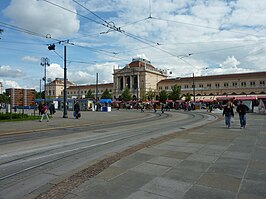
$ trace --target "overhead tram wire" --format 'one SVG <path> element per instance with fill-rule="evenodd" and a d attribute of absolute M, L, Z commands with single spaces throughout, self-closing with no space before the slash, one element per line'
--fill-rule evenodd
<path fill-rule="evenodd" d="M 212 27 L 206 26 L 195 24 L 189 23 L 178 21 L 173 20 L 165 19 L 154 17 L 150 18 L 156 20 L 157 20 L 170 22 L 175 23 L 187 25 L 192 26 L 203 28 L 215 30 L 222 31 L 230 32 L 239 34 L 253 36 L 260 37 L 263 35 L 259 35 L 247 33 L 235 31 L 227 30 L 226 29 L 222 30 L 221 29 Z"/>

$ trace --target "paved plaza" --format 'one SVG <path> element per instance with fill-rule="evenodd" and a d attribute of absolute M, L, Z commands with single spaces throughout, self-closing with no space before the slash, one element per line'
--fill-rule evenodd
<path fill-rule="evenodd" d="M 175 137 L 167 141 L 140 150 L 130 155 L 119 160 L 100 173 L 66 194 L 65 199 L 174 199 L 266 199 L 266 115 L 251 113 L 247 115 L 247 129 L 240 129 L 238 117 L 236 116 L 231 129 L 227 129 L 222 119 L 198 128 L 194 128 L 176 133 Z M 74 119 L 71 119 L 71 113 L 69 113 L 70 118 L 65 120 L 61 118 L 61 114 L 58 113 L 50 122 L 29 121 L 25 122 L 0 123 L 1 129 L 1 134 L 7 134 L 19 132 L 23 133 L 28 130 L 33 131 L 39 129 L 59 128 L 66 125 L 71 126 L 88 122 L 96 122 L 95 114 L 98 114 L 98 124 L 105 122 L 108 113 L 96 113 L 85 115 L 78 122 Z M 122 114 L 124 119 L 132 119 L 140 117 L 140 113 L 136 112 L 126 118 L 126 114 L 125 115 L 118 111 L 111 113 L 115 115 L 112 122 L 121 119 Z M 145 113 L 141 116 L 146 117 L 150 114 Z"/>

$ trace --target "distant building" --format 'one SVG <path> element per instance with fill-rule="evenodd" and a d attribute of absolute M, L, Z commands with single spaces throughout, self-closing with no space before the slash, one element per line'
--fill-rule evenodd
<path fill-rule="evenodd" d="M 124 68 L 120 69 L 114 69 L 113 78 L 114 83 L 113 84 L 113 98 L 115 99 L 119 99 L 124 91 L 127 86 L 132 94 L 133 98 L 134 99 L 142 99 L 147 91 L 157 91 L 157 83 L 167 78 L 167 71 L 161 70 L 154 67 L 151 63 L 151 62 L 145 59 L 139 58 L 133 58 L 131 63 L 127 64 Z"/>
<path fill-rule="evenodd" d="M 67 94 L 68 98 L 85 98 L 85 97 L 89 90 L 91 91 L 94 96 L 95 99 L 97 95 L 99 99 L 100 99 L 103 92 L 107 89 L 112 96 L 113 92 L 113 83 L 108 83 L 106 84 L 99 84 L 97 85 L 98 89 L 98 93 L 96 90 L 96 84 L 86 85 L 80 85 L 70 86 L 67 90 Z"/>
<path fill-rule="evenodd" d="M 64 79 L 62 78 L 56 78 L 56 79 L 47 84 L 46 85 L 46 89 L 45 94 L 46 98 L 63 98 L 64 84 Z M 74 84 L 67 80 L 67 88 L 73 85 L 74 85 Z"/>
<path fill-rule="evenodd" d="M 12 88 L 8 88 L 10 89 L 6 89 L 6 92 L 7 96 L 10 96 L 10 99 L 11 107 L 20 106 L 34 106 L 35 89 L 28 89 Z"/>
<path fill-rule="evenodd" d="M 83 98 L 90 89 L 95 98 L 97 93 L 99 98 L 101 98 L 101 94 L 107 89 L 112 95 L 114 100 L 120 100 L 122 94 L 125 90 L 125 88 L 129 88 L 130 91 L 134 100 L 139 100 L 144 98 L 145 94 L 149 91 L 154 91 L 157 98 L 160 92 L 164 90 L 170 93 L 174 85 L 177 85 L 181 87 L 181 95 L 185 95 L 188 94 L 192 96 L 192 100 L 194 95 L 197 100 L 206 101 L 214 100 L 216 97 L 223 96 L 256 96 L 266 95 L 266 72 L 239 73 L 235 74 L 228 74 L 204 76 L 198 76 L 192 77 L 169 78 L 166 70 L 161 70 L 154 67 L 149 60 L 139 58 L 133 58 L 131 63 L 127 64 L 121 69 L 114 69 L 113 74 L 113 83 L 103 84 L 98 84 L 98 92 L 96 92 L 96 84 L 86 85 L 75 85 L 68 81 L 67 84 L 67 94 L 68 98 Z M 49 98 L 59 98 L 63 97 L 63 87 L 64 89 L 63 79 L 57 78 L 47 85 L 46 96 Z"/>
<path fill-rule="evenodd" d="M 266 95 L 266 72 L 254 72 L 252 73 L 243 73 L 231 74 L 215 75 L 205 76 L 187 77 L 181 78 L 165 79 L 158 82 L 157 87 L 158 92 L 165 90 L 171 93 L 172 88 L 175 84 L 181 86 L 181 95 L 187 94 L 194 95 L 193 90 L 193 80 L 195 87 L 195 95 L 197 99 L 204 100 L 212 99 L 218 96 L 234 96 L 244 95 L 248 96 L 255 95 Z"/>

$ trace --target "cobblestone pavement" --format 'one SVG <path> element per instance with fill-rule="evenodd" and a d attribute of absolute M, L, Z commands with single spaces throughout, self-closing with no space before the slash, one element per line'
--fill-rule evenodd
<path fill-rule="evenodd" d="M 258 199 L 266 199 L 266 115 L 248 114 L 247 117 L 248 123 L 246 129 L 240 129 L 238 117 L 237 116 L 230 130 L 226 128 L 223 119 L 202 127 L 177 133 L 173 139 L 147 148 L 142 149 L 116 162 L 99 174 L 68 193 L 65 199 L 170 199 Z"/>

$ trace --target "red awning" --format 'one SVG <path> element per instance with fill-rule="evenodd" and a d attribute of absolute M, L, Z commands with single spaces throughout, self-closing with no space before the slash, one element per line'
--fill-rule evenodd
<path fill-rule="evenodd" d="M 202 101 L 205 103 L 213 102 L 215 100 L 211 99 L 203 99 Z"/>
<path fill-rule="evenodd" d="M 216 97 L 216 100 L 219 101 L 231 101 L 235 98 L 233 97 Z"/>
<path fill-rule="evenodd" d="M 257 96 L 258 99 L 266 99 L 266 96 Z"/>
<path fill-rule="evenodd" d="M 185 100 L 176 100 L 177 103 L 181 103 L 185 102 Z"/>
<path fill-rule="evenodd" d="M 245 101 L 250 100 L 254 100 L 258 99 L 254 96 L 241 96 L 237 97 L 236 95 L 235 100 L 240 100 L 244 101 L 247 100 Z"/>
<path fill-rule="evenodd" d="M 173 100 L 166 100 L 166 102 L 173 102 Z"/>

